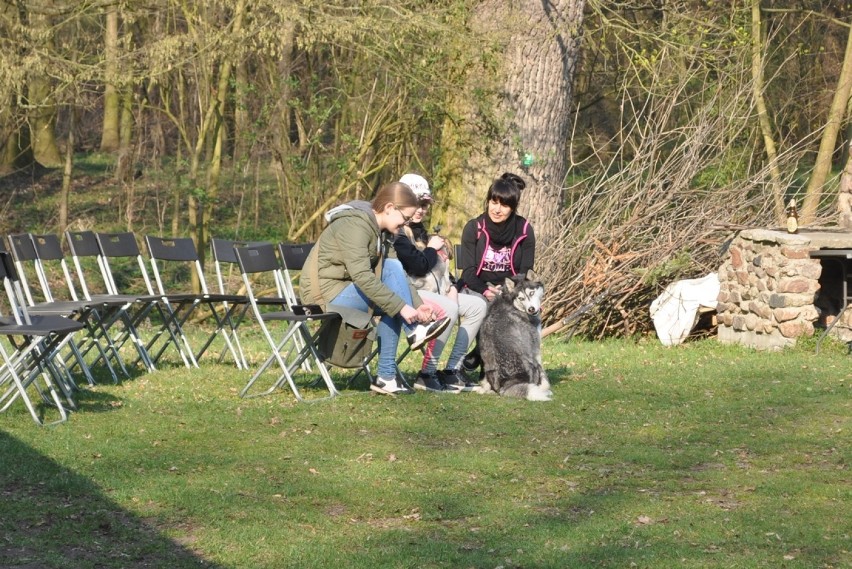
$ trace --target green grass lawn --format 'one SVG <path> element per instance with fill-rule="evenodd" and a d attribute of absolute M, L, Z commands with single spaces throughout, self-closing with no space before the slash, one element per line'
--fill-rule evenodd
<path fill-rule="evenodd" d="M 852 566 L 852 481 L 849 473 L 852 361 L 838 345 L 816 356 L 811 345 L 773 354 L 721 346 L 711 339 L 667 349 L 654 341 L 590 343 L 549 338 L 543 356 L 555 389 L 552 403 L 535 403 L 475 394 L 418 394 L 392 398 L 350 388 L 334 400 L 297 404 L 288 390 L 248 401 L 236 396 L 250 374 L 208 357 L 196 371 L 170 366 L 125 382 L 84 389 L 77 397 L 81 408 L 67 424 L 43 429 L 34 424 L 19 402 L 0 417 L 0 567 L 35 568 L 219 567 L 224 568 L 386 567 L 401 568 L 539 568 L 628 567 L 823 568 Z"/>

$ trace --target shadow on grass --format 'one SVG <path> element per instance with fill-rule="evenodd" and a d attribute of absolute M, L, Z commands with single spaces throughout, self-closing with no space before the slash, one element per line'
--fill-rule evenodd
<path fill-rule="evenodd" d="M 77 405 L 77 412 L 98 413 L 111 412 L 123 406 L 123 402 L 118 398 L 111 394 L 106 392 L 89 389 L 82 389 L 74 394 L 74 399 Z"/>
<path fill-rule="evenodd" d="M 221 567 L 203 560 L 189 549 L 163 536 L 132 513 L 125 510 L 103 495 L 94 484 L 37 452 L 27 445 L 5 433 L 0 432 L 0 451 L 3 467 L 0 471 L 0 486 L 2 493 L 0 504 L 0 567 L 14 567 L 18 569 L 73 568 L 199 568 Z"/>
<path fill-rule="evenodd" d="M 568 381 L 574 373 L 573 368 L 565 366 L 555 367 L 552 366 L 545 369 L 548 379 L 552 386 L 560 384 L 564 381 Z"/>

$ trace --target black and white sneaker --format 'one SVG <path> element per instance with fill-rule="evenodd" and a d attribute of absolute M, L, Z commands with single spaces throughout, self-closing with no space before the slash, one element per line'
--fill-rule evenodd
<path fill-rule="evenodd" d="M 370 389 L 379 393 L 391 395 L 404 394 L 411 394 L 415 392 L 403 384 L 395 378 L 385 379 L 379 377 L 370 385 Z"/>
<path fill-rule="evenodd" d="M 427 325 L 423 324 L 418 324 L 411 333 L 406 336 L 411 350 L 416 350 L 420 348 L 425 344 L 439 335 L 449 326 L 451 320 L 447 317 L 432 322 Z"/>
<path fill-rule="evenodd" d="M 468 381 L 464 374 L 456 370 L 446 369 L 438 372 L 440 380 L 445 389 L 460 392 L 469 392 L 474 390 L 477 386 L 475 383 Z"/>
<path fill-rule="evenodd" d="M 438 377 L 435 373 L 431 373 L 420 371 L 413 385 L 413 387 L 418 390 L 449 393 L 459 391 L 447 389 L 439 380 Z"/>

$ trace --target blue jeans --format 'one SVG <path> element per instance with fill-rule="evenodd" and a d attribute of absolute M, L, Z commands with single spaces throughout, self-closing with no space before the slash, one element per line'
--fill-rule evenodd
<path fill-rule="evenodd" d="M 381 316 L 376 330 L 379 351 L 378 355 L 377 374 L 383 379 L 393 379 L 396 375 L 396 357 L 402 326 L 411 329 L 401 316 L 390 316 L 381 312 L 376 306 L 375 313 Z M 401 263 L 395 259 L 385 259 L 382 271 L 382 283 L 404 300 L 406 304 L 413 306 L 412 300 L 407 277 Z M 328 304 L 344 306 L 367 312 L 371 303 L 355 284 L 351 283 L 335 298 Z"/>

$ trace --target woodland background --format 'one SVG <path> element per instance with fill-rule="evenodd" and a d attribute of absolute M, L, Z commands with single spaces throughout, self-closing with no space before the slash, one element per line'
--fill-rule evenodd
<path fill-rule="evenodd" d="M 322 229 L 322 214 L 333 204 L 353 198 L 368 199 L 376 187 L 412 170 L 428 177 L 438 200 L 431 221 L 456 241 L 465 221 L 481 212 L 489 181 L 504 171 L 518 172 L 529 182 L 520 211 L 534 222 L 539 239 L 537 267 L 549 289 L 545 321 L 554 324 L 594 298 L 595 309 L 581 326 L 588 335 L 633 335 L 649 328 L 648 304 L 671 280 L 701 276 L 719 268 L 725 242 L 740 228 L 781 226 L 786 200 L 798 200 L 802 225 L 850 225 L 849 105 L 852 82 L 852 4 L 843 1 L 709 0 L 606 1 L 602 0 L 204 0 L 0 0 L 0 229 L 4 234 L 21 231 L 62 233 L 66 229 L 119 230 L 193 236 L 202 254 L 211 235 L 289 241 L 312 241 Z"/>

